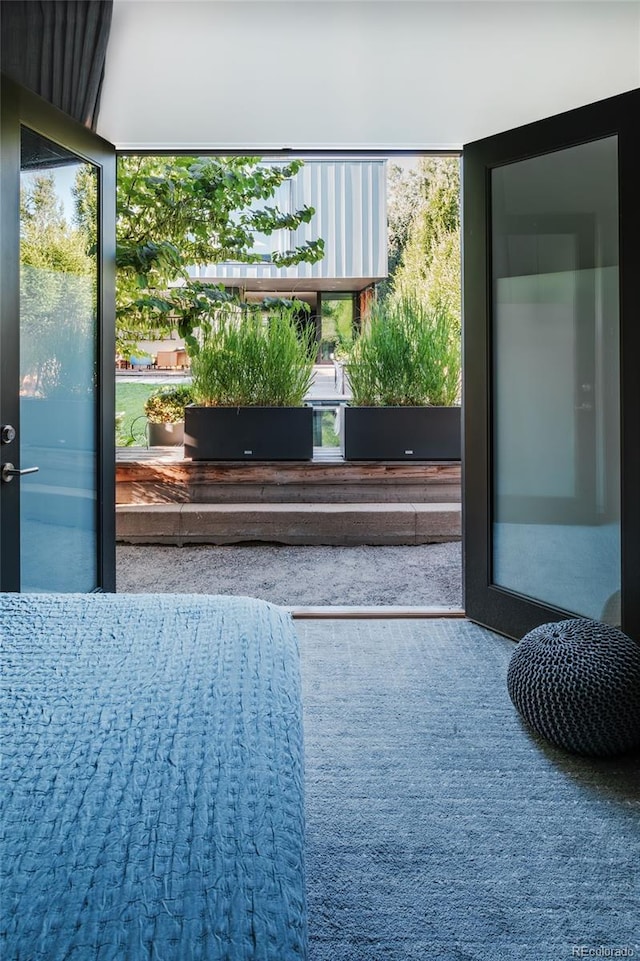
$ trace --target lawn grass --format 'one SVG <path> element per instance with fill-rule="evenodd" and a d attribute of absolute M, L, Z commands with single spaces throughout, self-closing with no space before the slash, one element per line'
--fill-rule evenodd
<path fill-rule="evenodd" d="M 116 383 L 116 414 L 125 413 L 116 434 L 116 446 L 128 446 L 132 444 L 139 446 L 146 446 L 146 418 L 144 418 L 143 406 L 149 394 L 161 385 L 154 383 Z"/>

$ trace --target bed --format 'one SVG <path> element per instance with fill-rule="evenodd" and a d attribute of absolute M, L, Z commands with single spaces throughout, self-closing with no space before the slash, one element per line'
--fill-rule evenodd
<path fill-rule="evenodd" d="M 0 635 L 2 639 L 3 838 L 0 864 L 3 958 L 21 961 L 301 961 L 306 957 L 302 730 L 297 642 L 289 616 L 280 608 L 255 599 L 185 595 L 0 595 Z"/>

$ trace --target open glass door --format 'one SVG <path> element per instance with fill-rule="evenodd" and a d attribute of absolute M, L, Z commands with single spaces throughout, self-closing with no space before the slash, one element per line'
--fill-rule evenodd
<path fill-rule="evenodd" d="M 620 625 L 630 633 L 640 634 L 639 467 L 640 380 L 635 370 L 640 343 L 637 218 L 640 207 L 637 171 L 640 92 L 636 91 L 465 146 L 463 156 L 464 190 L 465 442 L 464 497 L 465 608 L 469 617 L 517 639 L 537 624 L 570 616 L 584 616 Z"/>
<path fill-rule="evenodd" d="M 40 99 L 2 79 L 2 290 L 0 399 L 2 406 L 0 509 L 1 532 L 0 585 L 3 590 L 80 592 L 115 589 L 113 462 L 114 415 L 113 410 L 115 149 Z"/>

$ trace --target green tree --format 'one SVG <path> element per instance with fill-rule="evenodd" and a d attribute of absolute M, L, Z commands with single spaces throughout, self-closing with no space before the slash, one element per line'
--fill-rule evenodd
<path fill-rule="evenodd" d="M 428 173 L 421 162 L 415 167 L 408 167 L 393 163 L 389 163 L 387 175 L 387 227 L 388 249 L 388 278 L 378 289 L 383 298 L 393 289 L 395 274 L 402 262 L 403 254 L 409 238 L 410 229 L 417 213 L 424 204 L 428 186 Z"/>
<path fill-rule="evenodd" d="M 315 210 L 307 206 L 290 213 L 268 205 L 280 185 L 297 174 L 303 162 L 295 160 L 283 166 L 265 165 L 257 157 L 148 157 L 132 156 L 119 159 L 117 193 L 117 305 L 119 346 L 127 350 L 147 335 L 177 328 L 193 350 L 196 346 L 192 330 L 230 296 L 223 289 L 188 278 L 188 267 L 233 260 L 248 263 L 262 261 L 262 256 L 253 251 L 256 234 L 269 236 L 279 230 L 293 231 L 312 220 Z M 321 260 L 325 244 L 319 239 L 305 242 L 283 252 L 273 251 L 271 261 L 278 266 Z"/>
<path fill-rule="evenodd" d="M 446 304 L 456 331 L 460 331 L 461 296 L 460 291 L 460 174 L 458 158 L 452 157 L 421 158 L 418 169 L 418 177 L 424 192 L 421 202 L 416 208 L 407 230 L 406 241 L 393 281 L 393 288 L 396 296 L 416 296 L 432 307 Z"/>

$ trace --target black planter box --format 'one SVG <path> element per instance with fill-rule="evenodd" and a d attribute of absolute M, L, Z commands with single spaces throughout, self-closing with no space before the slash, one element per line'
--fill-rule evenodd
<path fill-rule="evenodd" d="M 243 407 L 237 408 L 192 406 L 185 407 L 184 452 L 186 457 L 196 460 L 309 460 L 313 458 L 313 411 L 311 407 Z"/>
<path fill-rule="evenodd" d="M 461 407 L 356 407 L 346 406 L 343 410 L 343 418 L 341 434 L 341 448 L 346 460 L 461 460 Z"/>

